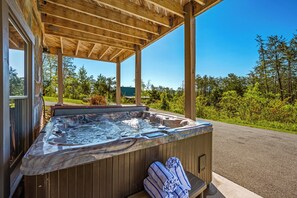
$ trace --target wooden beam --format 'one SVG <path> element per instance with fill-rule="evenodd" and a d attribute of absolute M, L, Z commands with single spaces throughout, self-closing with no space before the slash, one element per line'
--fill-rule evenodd
<path fill-rule="evenodd" d="M 89 58 L 93 52 L 94 48 L 95 50 L 96 44 L 94 44 L 88 55 Z"/>
<path fill-rule="evenodd" d="M 0 0 L 0 50 L 0 95 L 0 143 L 1 147 L 0 152 L 1 152 L 0 157 L 0 197 L 10 197 L 10 141 L 11 143 L 10 136 L 10 127 L 9 114 L 10 110 L 9 105 L 9 62 L 8 64 L 9 56 L 9 20 L 8 22 L 9 14 L 9 9 L 6 0 Z"/>
<path fill-rule="evenodd" d="M 137 106 L 140 106 L 141 104 L 141 83 L 142 85 L 141 78 L 141 51 L 140 46 L 136 46 L 135 49 L 135 102 Z"/>
<path fill-rule="evenodd" d="M 135 29 L 131 28 L 115 23 L 108 21 L 82 13 L 64 7 L 58 6 L 49 2 L 44 5 L 40 6 L 40 10 L 42 14 L 43 13 L 61 18 L 75 22 L 83 24 L 102 29 L 108 31 L 134 37 L 136 38 L 145 39 L 149 39 L 149 33 Z"/>
<path fill-rule="evenodd" d="M 61 45 L 60 43 L 61 48 L 61 52 L 63 55 L 63 37 L 60 37 L 60 41 Z"/>
<path fill-rule="evenodd" d="M 74 0 L 49 0 L 49 2 L 51 2 L 57 5 L 63 6 L 63 7 L 72 9 L 76 11 L 96 17 L 126 26 L 132 28 L 158 35 L 158 27 L 155 25 L 147 23 L 139 19 L 131 17 L 127 15 L 124 15 L 119 12 L 115 12 L 113 11 L 97 5 L 96 3 L 86 2 Z"/>
<path fill-rule="evenodd" d="M 109 60 L 112 60 L 119 56 L 124 50 L 122 49 L 118 50 L 115 50 L 110 56 Z"/>
<path fill-rule="evenodd" d="M 185 42 L 185 117 L 194 120 L 196 120 L 196 107 L 195 78 L 196 57 L 195 48 L 196 44 L 195 31 L 195 17 L 193 11 L 193 2 L 191 1 L 185 5 L 185 26 L 184 31 L 185 39 L 184 44 Z"/>
<path fill-rule="evenodd" d="M 207 0 L 205 5 L 204 6 L 198 3 L 197 2 L 194 6 L 194 15 L 197 16 L 203 13 L 214 6 L 221 2 L 223 0 Z"/>
<path fill-rule="evenodd" d="M 83 24 L 67 20 L 44 14 L 42 14 L 42 20 L 45 24 L 49 24 L 54 25 L 60 27 L 64 27 L 69 29 L 83 32 L 93 34 L 98 36 L 99 35 L 106 38 L 113 39 L 119 41 L 135 44 L 142 45 L 145 43 L 145 40 L 116 33 L 97 28 Z"/>
<path fill-rule="evenodd" d="M 119 57 L 120 62 L 124 62 L 122 61 L 125 60 L 129 57 L 133 56 L 135 53 L 134 51 L 126 51 L 122 53 Z"/>
<path fill-rule="evenodd" d="M 194 1 L 203 6 L 205 6 L 206 2 L 205 4 L 205 0 L 194 0 Z"/>
<path fill-rule="evenodd" d="M 117 58 L 116 63 L 116 104 L 119 105 L 121 104 L 121 61 L 120 63 L 119 58 Z"/>
<path fill-rule="evenodd" d="M 142 45 L 142 49 L 143 49 L 154 43 L 179 27 L 184 24 L 184 19 L 179 17 L 173 20 L 173 24 L 171 28 L 170 29 L 166 28 L 161 28 L 160 31 L 160 35 L 158 36 L 152 36 L 151 41 L 146 44 L 143 47 Z M 205 6 L 201 6 L 200 4 L 196 3 L 194 5 L 194 13 L 196 17 L 214 6 L 221 2 L 223 0 L 208 0 Z M 127 51 L 120 56 L 120 61 L 122 62 L 127 59 L 134 55 L 134 53 L 130 51 Z"/>
<path fill-rule="evenodd" d="M 49 34 L 53 35 L 60 36 L 67 38 L 95 43 L 113 46 L 113 47 L 127 49 L 132 50 L 134 49 L 134 45 L 132 44 L 116 41 L 99 36 L 82 32 L 76 31 L 61 27 L 59 27 L 51 25 L 45 25 L 45 34 Z"/>
<path fill-rule="evenodd" d="M 174 1 L 170 0 L 146 0 L 146 1 L 151 3 L 155 5 L 156 6 L 160 7 L 178 16 L 184 18 L 184 12 L 182 7 L 179 2 Z"/>
<path fill-rule="evenodd" d="M 89 52 L 83 51 L 79 51 L 77 55 L 75 55 L 75 51 L 66 49 L 64 49 L 64 53 L 63 56 L 78 58 L 80 58 L 92 60 L 98 61 L 98 54 L 96 53 L 92 53 L 90 57 L 88 57 Z M 48 47 L 49 51 L 48 53 L 53 54 L 57 54 L 58 50 L 60 50 L 60 48 L 52 47 Z M 100 61 L 116 63 L 116 60 L 114 60 L 110 61 L 107 56 L 106 56 L 101 59 L 100 60 Z"/>
<path fill-rule="evenodd" d="M 64 90 L 63 79 L 63 58 L 61 50 L 58 50 L 58 54 L 57 52 L 58 58 L 58 70 L 57 68 L 58 72 L 58 104 L 63 105 L 63 94 Z"/>
<path fill-rule="evenodd" d="M 99 60 L 103 58 L 109 50 L 110 48 L 111 47 L 106 47 L 105 50 L 104 49 L 100 55 L 99 53 Z"/>
<path fill-rule="evenodd" d="M 77 47 L 76 48 L 75 55 L 77 55 L 79 50 L 80 41 L 78 39 Z"/>
<path fill-rule="evenodd" d="M 142 6 L 136 4 L 131 2 L 115 0 L 94 0 L 99 3 L 121 11 L 129 14 L 155 23 L 166 27 L 170 28 L 170 24 L 169 19 L 168 17 L 163 17 L 153 11 L 147 9 Z"/>

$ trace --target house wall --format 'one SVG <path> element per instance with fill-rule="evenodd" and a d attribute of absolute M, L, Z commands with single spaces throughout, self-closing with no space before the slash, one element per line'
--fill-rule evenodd
<path fill-rule="evenodd" d="M 35 89 L 33 95 L 34 93 L 34 113 L 33 117 L 34 129 L 34 136 L 33 138 L 37 137 L 38 134 L 40 130 L 40 127 L 42 127 L 42 100 L 40 96 L 42 92 L 42 61 L 43 39 L 43 26 L 41 22 L 41 17 L 39 12 L 38 11 L 36 1 L 28 0 L 15 0 L 19 6 L 22 11 L 22 15 L 23 15 L 25 20 L 30 28 L 35 37 L 34 56 L 34 85 Z"/>

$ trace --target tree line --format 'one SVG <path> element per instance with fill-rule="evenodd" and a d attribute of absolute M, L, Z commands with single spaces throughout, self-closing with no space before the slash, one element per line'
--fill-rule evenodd
<path fill-rule="evenodd" d="M 108 100 L 113 101 L 115 100 L 115 87 L 116 83 L 114 77 L 106 77 L 100 74 L 95 80 L 94 75 L 88 75 L 86 70 L 84 66 L 78 68 L 78 72 L 76 72 L 77 66 L 73 62 L 73 58 L 69 57 L 63 57 L 63 75 L 64 89 L 64 93 L 63 97 L 67 98 L 84 100 L 82 99 L 88 98 L 92 95 L 98 95 L 105 96 Z M 57 56 L 49 54 L 43 54 L 43 79 L 44 95 L 47 96 L 56 97 L 57 95 L 58 83 L 57 78 Z"/>
<path fill-rule="evenodd" d="M 196 107 L 197 117 L 218 120 L 223 120 L 238 123 L 260 125 L 266 127 L 275 128 L 297 132 L 297 35 L 293 34 L 292 38 L 288 39 L 281 36 L 270 36 L 264 39 L 260 36 L 256 36 L 256 42 L 258 46 L 258 60 L 250 73 L 245 76 L 238 76 L 232 73 L 225 77 L 202 76 L 196 75 Z M 115 78 L 108 78 L 100 74 L 95 80 L 93 76 L 88 76 L 84 67 L 79 68 L 78 73 L 75 73 L 76 67 L 73 63 L 73 59 L 68 57 L 64 57 L 63 65 L 64 69 L 64 97 L 76 99 L 82 99 L 93 94 L 104 96 L 111 102 L 115 100 Z M 154 86 L 149 80 L 146 84 L 142 82 L 142 95 L 150 96 L 143 102 L 150 107 L 180 113 L 184 113 L 184 95 L 183 86 L 176 89 L 160 86 Z M 49 55 L 44 55 L 44 89 L 45 95 L 56 96 L 57 91 L 57 61 L 55 56 Z M 134 102 L 123 98 L 122 102 Z"/>

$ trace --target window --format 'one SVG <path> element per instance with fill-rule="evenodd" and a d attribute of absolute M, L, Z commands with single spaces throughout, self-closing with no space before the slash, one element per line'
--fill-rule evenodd
<path fill-rule="evenodd" d="M 32 118 L 32 96 L 32 88 L 29 79 L 32 79 L 32 42 L 26 35 L 18 21 L 10 15 L 9 22 L 9 96 L 9 105 L 10 137 L 10 158 L 9 162 L 10 168 L 10 179 L 11 187 L 20 180 L 19 168 L 22 158 L 29 146 L 29 140 L 32 133 Z"/>

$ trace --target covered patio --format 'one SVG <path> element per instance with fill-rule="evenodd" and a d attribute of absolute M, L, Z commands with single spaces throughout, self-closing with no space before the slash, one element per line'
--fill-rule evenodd
<path fill-rule="evenodd" d="M 120 105 L 121 67 L 121 63 L 131 56 L 135 55 L 135 99 L 136 105 L 141 105 L 141 50 L 148 46 L 183 24 L 185 24 L 185 95 L 187 103 L 185 103 L 185 114 L 187 118 L 195 119 L 195 91 L 194 87 L 195 71 L 195 50 L 196 46 L 195 29 L 195 17 L 202 13 L 219 2 L 218 0 L 212 0 L 206 1 L 202 0 L 190 1 L 186 0 L 176 1 L 130 1 L 126 3 L 123 1 L 96 1 L 79 2 L 72 0 L 51 0 L 47 1 L 39 1 L 38 9 L 41 14 L 41 19 L 44 26 L 44 36 L 45 52 L 58 55 L 58 69 L 59 99 L 58 103 L 63 103 L 63 97 L 62 60 L 62 56 L 76 57 L 116 63 L 116 79 L 117 84 L 116 97 L 116 103 Z"/>
<path fill-rule="evenodd" d="M 7 197 L 13 194 L 24 176 L 17 170 L 21 166 L 17 165 L 12 167 L 10 163 L 11 156 L 11 138 L 9 114 L 10 110 L 10 100 L 23 100 L 27 115 L 23 119 L 30 124 L 22 129 L 25 141 L 21 158 L 39 135 L 42 103 L 40 97 L 42 90 L 41 68 L 42 62 L 42 53 L 56 54 L 58 58 L 58 103 L 63 105 L 63 56 L 82 58 L 115 63 L 116 71 L 116 104 L 121 105 L 121 63 L 130 57 L 135 55 L 135 106 L 141 106 L 141 68 L 142 50 L 177 28 L 184 24 L 185 62 L 184 66 L 185 76 L 185 117 L 196 121 L 195 103 L 196 95 L 195 91 L 196 59 L 195 51 L 196 47 L 196 36 L 195 18 L 220 2 L 222 0 L 128 0 L 124 1 L 112 0 L 85 0 L 81 1 L 71 0 L 39 0 L 35 1 L 29 0 L 0 0 L 0 8 L 1 12 L 0 19 L 1 34 L 0 41 L 1 54 L 0 71 L 0 139 L 1 143 L 0 166 L 0 197 Z M 9 90 L 9 49 L 17 49 L 26 50 L 25 56 L 26 92 L 26 97 L 11 97 Z M 37 188 L 33 191 L 27 189 L 26 195 L 33 193 L 32 197 L 38 197 L 39 191 L 43 196 L 44 191 Z M 38 186 L 38 182 L 43 181 L 42 175 L 26 181 L 35 183 L 30 185 Z M 212 177 L 204 174 L 204 178 L 209 183 Z M 17 31 L 21 36 L 14 36 L 15 32 L 12 27 L 16 27 Z M 122 197 L 130 193 L 113 195 L 115 197 Z M 26 43 L 25 47 L 21 44 L 23 39 Z M 11 179 L 12 173 L 17 176 Z M 206 153 L 211 153 L 210 147 Z M 82 174 L 87 177 L 88 172 Z M 59 177 L 58 174 L 51 177 Z"/>

